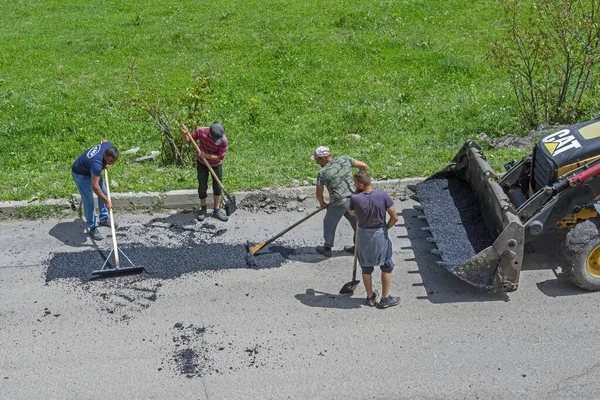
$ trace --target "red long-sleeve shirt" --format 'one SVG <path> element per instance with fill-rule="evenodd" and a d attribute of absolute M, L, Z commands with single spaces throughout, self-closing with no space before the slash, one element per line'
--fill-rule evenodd
<path fill-rule="evenodd" d="M 208 127 L 203 127 L 195 130 L 191 136 L 193 140 L 198 141 L 198 146 L 204 153 L 216 155 L 218 156 L 218 160 L 213 160 L 207 159 L 208 163 L 213 167 L 217 167 L 222 164 L 222 162 L 228 150 L 228 138 L 224 135 L 217 145 L 212 139 Z M 197 160 L 203 164 L 202 160 L 196 153 Z"/>

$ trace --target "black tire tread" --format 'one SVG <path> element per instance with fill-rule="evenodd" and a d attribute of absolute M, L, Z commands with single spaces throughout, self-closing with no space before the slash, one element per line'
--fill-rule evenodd
<path fill-rule="evenodd" d="M 600 240 L 600 222 L 596 220 L 588 220 L 579 224 L 568 233 L 561 246 L 560 259 L 561 257 L 561 267 L 566 277 L 575 285 L 583 289 L 591 291 L 596 291 L 600 290 L 600 285 L 593 281 L 585 269 L 581 266 L 587 259 L 587 254 L 582 254 L 582 252 L 589 243 L 595 240 Z"/>

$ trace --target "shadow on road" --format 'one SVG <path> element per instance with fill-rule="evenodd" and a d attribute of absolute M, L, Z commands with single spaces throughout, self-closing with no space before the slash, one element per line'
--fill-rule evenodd
<path fill-rule="evenodd" d="M 422 230 L 427 224 L 417 218 L 420 213 L 413 209 L 404 209 L 402 214 L 411 246 L 404 249 L 412 249 L 415 257 L 406 261 L 416 261 L 418 269 L 409 273 L 421 274 L 422 283 L 414 286 L 423 286 L 427 294 L 418 298 L 427 299 L 434 303 L 493 301 L 509 301 L 509 295 L 500 293 L 494 294 L 473 287 L 461 281 L 442 267 L 435 264 L 440 258 L 429 251 L 436 247 L 425 240 L 430 234 Z M 539 290 L 546 295 L 552 297 L 583 294 L 588 293 L 572 284 L 559 273 L 560 267 L 560 246 L 567 232 L 566 230 L 555 230 L 544 233 L 534 240 L 526 244 L 522 271 L 547 270 L 552 270 L 557 278 L 536 283 Z M 522 273 L 520 280 L 527 279 L 527 274 Z"/>
<path fill-rule="evenodd" d="M 89 242 L 89 239 L 87 225 L 83 220 L 78 218 L 70 222 L 61 222 L 55 225 L 49 232 L 51 236 L 59 240 L 66 245 L 74 247 L 94 247 L 94 243 Z"/>
<path fill-rule="evenodd" d="M 150 228 L 158 228 L 167 230 L 175 234 L 180 234 L 186 232 L 205 234 L 209 235 L 211 237 L 217 237 L 221 236 L 227 232 L 227 228 L 219 228 L 212 222 L 217 222 L 209 217 L 201 223 L 202 222 L 197 221 L 197 213 L 192 210 L 183 210 L 183 211 L 172 214 L 166 217 L 153 219 L 144 224 L 145 227 Z"/>
<path fill-rule="evenodd" d="M 490 293 L 476 288 L 462 281 L 443 268 L 435 263 L 441 259 L 429 251 L 436 247 L 425 239 L 431 235 L 427 232 L 422 230 L 427 224 L 417 218 L 420 213 L 413 209 L 403 209 L 402 214 L 404 221 L 404 225 L 408 232 L 407 237 L 412 245 L 401 249 L 409 249 L 413 251 L 415 257 L 404 260 L 416 262 L 418 269 L 407 272 L 411 274 L 419 274 L 422 279 L 422 283 L 412 285 L 424 287 L 425 295 L 416 297 L 419 299 L 428 300 L 433 303 L 473 302 L 496 301 L 509 301 L 509 296 L 504 293 Z"/>
<path fill-rule="evenodd" d="M 306 306 L 324 308 L 351 309 L 356 309 L 365 306 L 365 299 L 361 298 L 350 297 L 347 295 L 333 294 L 317 291 L 309 287 L 304 294 L 296 294 L 294 297 Z"/>
<path fill-rule="evenodd" d="M 309 263 L 318 263 L 329 259 L 318 253 L 314 247 L 301 247 L 295 248 L 287 246 L 277 245 L 271 245 L 267 247 L 269 253 L 279 253 L 284 258 L 288 260 Z M 343 251 L 335 251 L 331 258 L 349 256 L 353 255 Z M 266 250 L 259 250 L 255 255 L 259 255 Z"/>

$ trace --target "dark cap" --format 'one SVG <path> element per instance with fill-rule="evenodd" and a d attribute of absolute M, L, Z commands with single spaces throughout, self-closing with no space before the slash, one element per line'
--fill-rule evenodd
<path fill-rule="evenodd" d="M 216 143 L 222 140 L 222 139 L 224 135 L 224 131 L 223 126 L 219 123 L 213 123 L 209 128 L 209 130 L 212 140 Z"/>

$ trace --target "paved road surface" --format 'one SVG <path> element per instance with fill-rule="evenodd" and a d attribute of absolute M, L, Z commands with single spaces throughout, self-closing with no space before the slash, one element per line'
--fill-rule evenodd
<path fill-rule="evenodd" d="M 46 268 L 57 253 L 110 249 L 108 237 L 96 246 L 83 236 L 83 223 L 73 216 L 60 220 L 0 222 L 0 341 L 2 348 L 0 367 L 0 392 L 5 399 L 118 399 L 491 399 L 591 399 L 600 397 L 600 364 L 597 335 L 600 330 L 600 294 L 582 292 L 563 280 L 556 265 L 556 248 L 548 238 L 534 244 L 535 253 L 528 253 L 519 291 L 506 295 L 492 295 L 476 291 L 437 266 L 410 200 L 396 204 L 401 211 L 400 226 L 393 230 L 395 269 L 392 293 L 401 295 L 401 306 L 386 310 L 371 309 L 363 304 L 365 293 L 361 286 L 352 298 L 336 294 L 351 277 L 352 256 L 339 252 L 326 261 L 311 248 L 319 242 L 322 214 L 289 233 L 282 242 L 297 249 L 280 268 L 201 271 L 165 281 L 142 276 L 87 282 L 64 278 L 46 283 Z M 241 243 L 262 241 L 303 216 L 299 213 L 251 214 L 240 210 L 228 224 L 209 219 L 204 224 L 196 223 L 193 213 L 142 215 L 118 214 L 120 245 L 168 246 L 206 242 Z M 352 241 L 349 225 L 342 220 L 336 243 L 340 247 Z M 178 261 L 167 260 L 164 269 Z"/>

